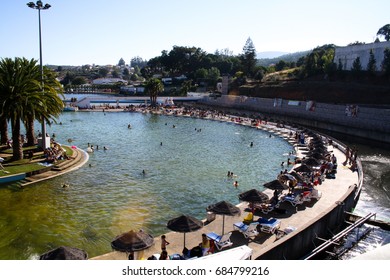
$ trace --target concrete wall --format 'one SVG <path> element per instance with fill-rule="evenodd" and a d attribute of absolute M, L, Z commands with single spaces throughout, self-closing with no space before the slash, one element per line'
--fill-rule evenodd
<path fill-rule="evenodd" d="M 356 195 L 359 190 L 357 187 L 351 186 L 349 191 L 341 201 L 340 203 L 336 204 L 326 211 L 324 211 L 322 216 L 315 223 L 308 222 L 308 226 L 299 231 L 293 232 L 283 237 L 277 241 L 270 247 L 266 248 L 265 252 L 260 252 L 260 256 L 255 259 L 273 260 L 288 259 L 292 260 L 302 259 L 323 242 L 320 238 L 324 239 L 332 237 L 331 232 L 337 233 L 341 231 L 345 225 L 344 221 L 346 220 L 346 212 L 350 212 L 356 205 Z"/>
<path fill-rule="evenodd" d="M 212 98 L 206 97 L 199 101 L 201 103 L 214 106 L 228 107 L 236 109 L 242 109 L 251 111 L 273 117 L 277 119 L 298 124 L 312 128 L 336 132 L 357 137 L 371 141 L 375 141 L 390 146 L 390 108 L 374 108 L 358 106 L 356 114 L 346 112 L 347 107 L 352 108 L 354 105 L 343 105 L 320 103 L 316 103 L 307 101 L 292 102 L 288 100 L 275 99 L 257 98 L 242 96 L 223 96 L 219 98 Z"/>
<path fill-rule="evenodd" d="M 351 70 L 353 63 L 358 56 L 360 58 L 360 62 L 363 70 L 367 70 L 368 61 L 369 63 L 370 50 L 373 50 L 373 53 L 376 60 L 376 70 L 381 72 L 382 68 L 381 64 L 382 64 L 384 57 L 384 51 L 386 48 L 390 48 L 390 42 L 379 42 L 375 43 L 360 45 L 356 45 L 336 48 L 335 51 L 334 63 L 338 65 L 340 59 L 343 66 L 343 70 Z"/>
<path fill-rule="evenodd" d="M 26 174 L 24 173 L 18 173 L 20 174 L 16 174 L 7 176 L 0 177 L 0 184 L 10 183 L 11 182 L 22 180 L 26 178 Z"/>

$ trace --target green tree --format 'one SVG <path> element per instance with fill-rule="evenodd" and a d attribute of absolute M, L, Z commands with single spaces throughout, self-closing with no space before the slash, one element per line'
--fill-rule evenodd
<path fill-rule="evenodd" d="M 157 103 L 157 98 L 158 94 L 164 90 L 164 88 L 163 84 L 160 79 L 154 78 L 150 78 L 146 84 L 145 88 L 148 93 L 149 93 L 152 107 L 156 107 Z"/>
<path fill-rule="evenodd" d="M 337 71 L 341 72 L 342 70 L 343 72 L 343 67 L 344 69 L 342 62 L 343 61 L 339 58 L 337 69 Z"/>
<path fill-rule="evenodd" d="M 6 144 L 9 138 L 8 131 L 8 126 L 7 119 L 0 114 L 0 142 L 2 145 Z"/>
<path fill-rule="evenodd" d="M 104 67 L 100 67 L 98 72 L 100 77 L 104 77 L 103 78 L 107 76 L 109 72 L 109 71 L 108 69 Z"/>
<path fill-rule="evenodd" d="M 118 66 L 125 66 L 125 60 L 122 58 L 121 57 L 118 63 Z"/>
<path fill-rule="evenodd" d="M 134 75 L 133 73 L 130 77 L 130 80 L 135 82 L 136 81 L 140 78 L 139 77 L 138 75 L 134 73 Z"/>
<path fill-rule="evenodd" d="M 180 89 L 180 95 L 182 96 L 186 96 L 189 91 L 191 90 L 192 84 L 192 80 L 187 80 L 183 82 Z"/>
<path fill-rule="evenodd" d="M 120 77 L 118 69 L 114 68 L 111 72 L 112 77 L 115 78 L 119 78 Z"/>
<path fill-rule="evenodd" d="M 73 85 L 82 85 L 87 83 L 86 79 L 85 78 L 81 76 L 78 76 L 74 78 L 72 82 Z"/>
<path fill-rule="evenodd" d="M 217 82 L 220 77 L 220 72 L 218 68 L 214 67 L 213 67 L 208 70 L 208 74 L 207 77 L 210 82 L 211 86 L 212 84 L 213 89 L 215 89 L 216 85 Z"/>
<path fill-rule="evenodd" d="M 63 86 L 70 85 L 71 85 L 74 78 L 75 78 L 75 74 L 69 71 L 67 71 L 65 76 L 64 77 L 61 81 L 61 84 L 65 85 Z"/>
<path fill-rule="evenodd" d="M 127 80 L 131 79 L 130 78 L 130 72 L 128 68 L 124 68 L 123 73 L 123 78 Z"/>
<path fill-rule="evenodd" d="M 275 67 L 276 71 L 280 71 L 286 69 L 287 67 L 287 63 L 283 60 L 279 60 L 279 62 L 275 64 Z"/>
<path fill-rule="evenodd" d="M 388 48 L 387 47 L 384 51 L 384 58 L 382 64 L 382 68 L 384 72 L 387 77 L 390 77 L 390 49 Z"/>
<path fill-rule="evenodd" d="M 389 41 L 390 39 L 390 24 L 387 24 L 385 25 L 378 30 L 377 35 L 382 36 L 384 36 L 386 41 Z"/>
<path fill-rule="evenodd" d="M 362 66 L 360 61 L 360 57 L 357 57 L 354 61 L 352 65 L 351 71 L 353 75 L 355 78 L 359 78 L 361 75 L 362 70 Z"/>
<path fill-rule="evenodd" d="M 367 71 L 370 75 L 374 75 L 376 71 L 376 60 L 374 54 L 373 55 L 373 51 L 371 48 L 369 55 L 369 61 L 367 65 Z"/>
<path fill-rule="evenodd" d="M 130 66 L 133 67 L 134 67 L 138 66 L 140 69 L 146 66 L 147 65 L 147 61 L 143 60 L 141 57 L 137 56 L 138 57 L 133 57 L 130 62 Z"/>
<path fill-rule="evenodd" d="M 5 58 L 0 61 L 0 101 L 1 115 L 10 121 L 12 133 L 13 149 L 13 159 L 18 160 L 23 158 L 23 154 L 20 130 L 21 130 L 21 123 L 25 122 L 29 123 L 35 119 L 48 121 L 59 115 L 63 107 L 63 103 L 57 93 L 61 87 L 59 83 L 52 72 L 45 68 L 44 73 L 44 86 L 42 89 L 41 76 L 41 72 L 36 60 L 28 60 L 24 58 L 16 58 L 13 60 L 9 58 Z M 31 124 L 27 124 L 26 129 L 28 134 L 31 133 Z"/>
<path fill-rule="evenodd" d="M 195 74 L 194 74 L 196 79 L 199 80 L 203 80 L 207 78 L 208 73 L 207 69 L 203 68 L 199 68 L 201 69 L 197 69 L 195 72 Z"/>
<path fill-rule="evenodd" d="M 61 85 L 56 78 L 55 73 L 48 68 L 44 66 L 44 86 L 43 91 L 39 90 L 38 95 L 39 93 L 38 99 L 32 99 L 27 108 L 26 109 L 26 119 L 24 120 L 26 131 L 27 145 L 30 146 L 35 145 L 36 141 L 34 131 L 34 120 L 36 119 L 40 121 L 44 120 L 43 121 L 49 124 L 59 116 L 62 111 L 64 105 L 63 102 L 59 96 L 63 90 Z M 39 75 L 39 81 L 41 78 Z"/>
<path fill-rule="evenodd" d="M 256 59 L 256 50 L 254 45 L 253 42 L 249 36 L 243 48 L 243 54 L 241 55 L 241 59 L 243 67 L 244 72 L 247 76 L 251 77 L 253 76 L 255 67 L 257 62 Z"/>
<path fill-rule="evenodd" d="M 256 73 L 254 77 L 256 80 L 261 81 L 262 81 L 263 77 L 264 78 L 266 71 L 266 69 L 264 67 L 260 66 L 258 67 L 257 68 Z"/>
<path fill-rule="evenodd" d="M 362 69 L 361 63 L 360 61 L 360 57 L 358 57 L 354 60 L 351 70 L 354 71 L 361 71 Z"/>
<path fill-rule="evenodd" d="M 324 45 L 324 46 L 316 48 L 310 53 L 306 56 L 304 65 L 303 66 L 303 73 L 308 76 L 316 75 L 321 74 L 329 74 L 334 71 L 337 66 L 334 65 L 333 61 L 335 49 L 335 45 Z"/>

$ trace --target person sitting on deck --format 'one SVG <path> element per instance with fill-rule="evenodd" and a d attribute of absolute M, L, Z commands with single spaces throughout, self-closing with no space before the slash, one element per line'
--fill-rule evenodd
<path fill-rule="evenodd" d="M 202 236 L 202 241 L 199 245 L 202 249 L 202 255 L 204 256 L 213 252 L 210 252 L 211 246 L 211 240 L 208 239 L 206 235 L 206 234 L 203 233 Z"/>
<path fill-rule="evenodd" d="M 249 224 L 253 222 L 253 213 L 251 212 L 250 211 L 244 219 L 243 222 L 245 224 Z"/>

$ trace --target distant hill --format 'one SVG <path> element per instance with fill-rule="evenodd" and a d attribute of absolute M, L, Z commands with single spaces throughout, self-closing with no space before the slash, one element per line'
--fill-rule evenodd
<path fill-rule="evenodd" d="M 257 54 L 256 54 L 258 59 L 270 59 L 278 57 L 289 53 L 285 52 L 275 51 L 266 51 L 264 52 L 257 52 Z"/>
<path fill-rule="evenodd" d="M 263 52 L 265 55 L 265 53 L 269 53 L 269 54 L 273 53 L 275 54 L 280 53 L 281 55 L 273 57 L 263 58 L 262 59 L 259 55 L 260 54 L 259 52 L 257 57 L 258 59 L 258 64 L 262 66 L 269 66 L 273 64 L 275 64 L 281 60 L 283 60 L 286 62 L 296 62 L 300 58 L 307 55 L 307 54 L 311 52 L 311 49 L 307 51 L 298 52 L 292 53 L 272 52 Z"/>

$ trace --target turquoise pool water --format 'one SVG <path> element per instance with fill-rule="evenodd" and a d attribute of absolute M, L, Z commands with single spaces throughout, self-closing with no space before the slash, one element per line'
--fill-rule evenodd
<path fill-rule="evenodd" d="M 237 204 L 239 193 L 252 188 L 262 188 L 263 184 L 274 179 L 280 171 L 280 163 L 287 160 L 288 153 L 294 149 L 286 141 L 267 132 L 248 127 L 222 122 L 180 117 L 123 112 L 65 112 L 59 118 L 58 123 L 46 128 L 51 136 L 54 132 L 58 142 L 68 145 L 75 145 L 85 150 L 90 142 L 96 149 L 90 156 L 89 162 L 80 169 L 59 177 L 21 189 L 11 185 L 0 187 L 0 259 L 33 259 L 50 249 L 63 245 L 85 249 L 91 257 L 111 251 L 110 243 L 115 236 L 125 231 L 143 229 L 154 235 L 158 235 L 167 231 L 166 224 L 168 220 L 181 214 L 189 214 L 201 219 L 206 217 L 205 209 L 209 204 L 224 200 Z M 233 180 L 226 177 L 228 171 L 234 172 L 239 183 L 238 189 L 233 186 Z M 70 188 L 62 188 L 63 183 L 69 184 Z M 128 129 L 130 123 L 132 128 Z"/>

